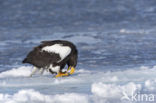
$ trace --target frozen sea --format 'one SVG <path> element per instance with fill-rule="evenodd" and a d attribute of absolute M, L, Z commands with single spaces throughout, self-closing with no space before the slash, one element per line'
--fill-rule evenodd
<path fill-rule="evenodd" d="M 1 0 L 0 3 L 0 103 L 152 103 L 156 102 L 156 0 L 76 0 L 61 0 L 63 1 L 55 0 L 38 0 L 34 1 L 30 0 Z M 53 75 L 45 71 L 43 75 L 37 74 L 32 77 L 28 77 L 32 70 L 32 66 L 28 64 L 22 64 L 21 62 L 32 48 L 40 44 L 41 41 L 46 40 L 57 40 L 55 39 L 68 40 L 76 45 L 79 52 L 78 65 L 77 65 L 75 74 L 68 77 L 58 78 L 53 78 Z"/>

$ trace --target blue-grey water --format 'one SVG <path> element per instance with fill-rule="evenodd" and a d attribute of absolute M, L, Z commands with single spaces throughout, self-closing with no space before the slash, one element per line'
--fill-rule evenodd
<path fill-rule="evenodd" d="M 154 69 L 156 64 L 156 0 L 61 0 L 33 0 L 1 0 L 0 3 L 0 73 L 0 81 L 3 89 L 0 92 L 3 96 L 6 93 L 12 95 L 18 91 L 25 88 L 26 84 L 26 89 L 34 89 L 44 94 L 50 94 L 71 93 L 81 93 L 89 95 L 98 95 L 91 90 L 91 89 L 97 79 L 105 77 L 105 72 L 121 72 L 121 74 L 109 74 L 110 77 L 114 76 L 120 80 L 122 73 L 129 73 L 129 69 L 133 71 L 128 80 L 121 80 L 118 84 L 125 84 L 131 82 L 143 84 L 147 81 L 155 81 L 155 75 L 150 73 L 156 73 L 155 71 L 150 71 Z M 28 85 L 29 79 L 32 83 L 35 81 L 42 80 L 47 81 L 51 78 L 50 75 L 46 76 L 38 76 L 33 78 L 17 77 L 16 79 L 16 72 L 13 76 L 13 81 L 20 84 L 20 81 L 23 80 L 25 84 L 21 85 L 16 85 L 12 84 L 12 72 L 10 73 L 11 77 L 8 75 L 6 76 L 4 72 L 10 71 L 14 68 L 19 69 L 24 66 L 26 68 L 30 69 L 32 65 L 23 65 L 21 62 L 26 56 L 29 51 L 33 49 L 33 47 L 39 45 L 41 41 L 46 40 L 56 40 L 54 39 L 68 40 L 73 42 L 77 47 L 79 52 L 79 56 L 77 68 L 78 71 L 76 75 L 68 79 L 74 78 L 72 85 L 73 87 L 67 84 L 59 90 L 56 86 L 60 84 L 60 81 L 50 88 L 48 84 L 39 85 L 40 82 L 36 82 L 39 84 Z M 75 79 L 79 78 L 79 72 L 82 80 L 89 75 L 88 79 L 80 85 L 78 85 Z M 150 69 L 148 73 L 140 72 L 139 68 L 144 67 Z M 111 100 L 106 98 L 101 102 L 111 103 L 114 98 Z M 2 98 L 0 101 L 8 103 L 7 99 Z M 53 93 L 48 91 L 48 90 L 54 90 L 51 88 L 56 88 Z M 85 76 L 85 71 L 92 72 Z M 96 102 L 96 99 L 91 101 L 89 97 L 89 102 Z M 152 94 L 156 89 L 150 89 Z M 110 83 L 102 80 L 103 84 Z M 156 84 L 156 82 L 152 82 L 152 86 Z M 135 81 L 131 78 L 136 76 Z M 93 77 L 91 76 L 93 72 L 97 73 L 97 75 L 93 73 Z M 96 76 L 102 72 L 100 77 Z M 139 74 L 134 76 L 133 73 L 138 73 Z M 57 81 L 54 78 L 51 82 Z M 45 90 L 41 90 L 41 88 L 46 88 Z"/>

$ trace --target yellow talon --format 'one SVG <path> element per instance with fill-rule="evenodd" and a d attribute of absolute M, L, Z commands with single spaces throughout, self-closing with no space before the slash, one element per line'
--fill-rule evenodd
<path fill-rule="evenodd" d="M 72 66 L 69 74 L 73 74 L 75 72 L 75 68 L 73 67 Z"/>
<path fill-rule="evenodd" d="M 58 78 L 56 77 L 62 77 L 70 75 L 67 73 L 60 73 L 60 72 L 54 77 Z"/>
<path fill-rule="evenodd" d="M 58 77 L 70 76 L 69 75 L 74 73 L 75 72 L 75 68 L 70 66 L 69 66 L 66 72 L 67 73 L 63 73 L 59 72 L 55 77 L 57 78 Z M 68 74 L 69 69 L 70 71 Z"/>

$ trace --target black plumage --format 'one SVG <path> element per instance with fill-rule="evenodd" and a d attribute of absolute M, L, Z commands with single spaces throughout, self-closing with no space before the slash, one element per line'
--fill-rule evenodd
<path fill-rule="evenodd" d="M 64 68 L 67 63 L 68 67 L 70 67 L 70 66 L 75 68 L 77 64 L 78 52 L 76 46 L 72 43 L 68 41 L 62 40 L 56 40 L 52 41 L 42 41 L 40 45 L 36 47 L 31 51 L 29 52 L 27 56 L 23 61 L 23 63 L 27 63 L 31 64 L 40 69 L 40 68 L 49 69 L 51 73 L 56 73 L 50 69 L 50 65 L 53 65 L 53 67 L 59 66 L 60 68 L 59 72 L 62 73 L 62 69 Z M 62 61 L 60 55 L 58 53 L 52 52 L 43 51 L 42 49 L 47 46 L 51 46 L 55 44 L 59 44 L 62 45 L 63 48 L 65 46 L 71 48 L 71 51 Z"/>

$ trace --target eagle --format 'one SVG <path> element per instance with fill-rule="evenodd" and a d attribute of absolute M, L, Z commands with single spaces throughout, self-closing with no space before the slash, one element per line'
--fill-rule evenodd
<path fill-rule="evenodd" d="M 34 68 L 30 76 L 34 75 L 39 69 L 40 71 L 40 73 L 43 74 L 44 70 L 47 70 L 53 74 L 56 74 L 55 77 L 61 77 L 68 76 L 74 73 L 76 65 L 77 65 L 78 53 L 78 51 L 76 47 L 72 42 L 63 40 L 55 40 L 51 41 L 42 41 L 40 45 L 33 48 L 33 50 L 29 52 L 25 59 L 21 62 L 26 63 L 28 63 L 32 65 L 33 65 Z M 68 67 L 67 71 L 64 72 L 62 71 L 63 69 L 67 64 L 68 66 Z"/>

